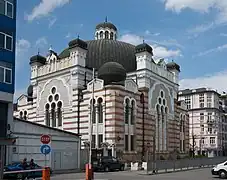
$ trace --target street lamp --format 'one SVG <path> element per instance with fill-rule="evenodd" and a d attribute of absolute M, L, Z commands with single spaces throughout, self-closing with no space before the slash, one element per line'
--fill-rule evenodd
<path fill-rule="evenodd" d="M 141 160 L 144 160 L 145 146 L 145 121 L 144 123 L 145 119 L 144 121 L 145 117 L 145 102 L 144 95 L 142 92 L 140 96 L 140 101 L 143 106 L 142 109 L 142 153 Z"/>
<path fill-rule="evenodd" d="M 77 107 L 78 105 L 77 114 L 77 119 L 78 117 L 77 124 L 77 133 L 80 134 L 80 105 L 82 101 L 83 103 L 83 96 L 82 89 L 78 89 L 78 103 Z"/>

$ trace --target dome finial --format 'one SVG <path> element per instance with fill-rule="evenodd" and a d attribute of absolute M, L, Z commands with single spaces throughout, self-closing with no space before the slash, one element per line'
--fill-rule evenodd
<path fill-rule="evenodd" d="M 77 39 L 80 39 L 80 35 L 78 33 Z"/>
<path fill-rule="evenodd" d="M 37 54 L 39 55 L 40 53 L 39 47 L 38 50 Z"/>
<path fill-rule="evenodd" d="M 52 45 L 50 45 L 49 51 L 52 51 Z"/>
<path fill-rule="evenodd" d="M 107 24 L 108 20 L 107 15 L 105 18 L 105 21 Z"/>

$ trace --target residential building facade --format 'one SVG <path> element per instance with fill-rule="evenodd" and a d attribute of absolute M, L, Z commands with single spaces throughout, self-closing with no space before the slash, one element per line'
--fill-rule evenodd
<path fill-rule="evenodd" d="M 222 124 L 223 126 L 222 117 L 222 112 L 219 107 L 219 98 L 220 94 L 216 91 L 211 89 L 203 88 L 196 89 L 186 89 L 178 92 L 179 100 L 184 100 L 186 104 L 188 111 L 189 115 L 190 149 L 196 154 L 205 154 L 209 156 L 209 157 L 218 156 L 222 155 L 223 147 L 222 149 L 223 144 L 222 135 Z"/>
<path fill-rule="evenodd" d="M 10 137 L 10 131 L 12 130 L 13 120 L 13 106 L 14 84 L 15 68 L 15 55 L 16 21 L 16 0 L 0 0 L 0 115 L 1 113 L 0 120 L 0 125 L 1 129 L 0 134 L 0 166 L 2 167 L 4 165 L 5 155 L 5 145 L 12 143 Z M 2 169 L 4 168 L 0 168 L 0 179 L 2 179 Z"/>
<path fill-rule="evenodd" d="M 143 155 L 147 146 L 152 146 L 155 140 L 157 153 L 166 155 L 170 152 L 169 130 L 169 125 L 175 120 L 175 105 L 174 101 L 177 97 L 180 66 L 174 62 L 165 63 L 163 59 L 155 61 L 153 58 L 153 48 L 144 42 L 136 46 L 123 42 L 117 40 L 118 31 L 115 25 L 106 21 L 97 25 L 95 31 L 95 40 L 83 41 L 79 37 L 69 42 L 68 47 L 59 54 L 50 49 L 47 58 L 38 54 L 30 58 L 31 72 L 31 84 L 28 88 L 27 94 L 19 96 L 17 104 L 17 109 L 13 112 L 16 117 L 77 133 L 82 135 L 82 145 L 84 149 L 92 139 L 92 147 L 103 152 L 101 153 L 112 153 L 113 155 L 120 151 L 125 155 L 130 156 L 131 153 Z M 93 73 L 92 68 L 96 69 L 95 80 L 92 80 Z M 94 102 L 91 94 L 94 85 Z"/>

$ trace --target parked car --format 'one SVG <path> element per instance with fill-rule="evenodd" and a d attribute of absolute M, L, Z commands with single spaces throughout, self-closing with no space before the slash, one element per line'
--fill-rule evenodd
<path fill-rule="evenodd" d="M 218 164 L 214 167 L 213 167 L 211 171 L 212 175 L 217 175 L 222 179 L 226 179 L 227 177 L 227 161 L 224 162 L 219 164 Z"/>
<path fill-rule="evenodd" d="M 20 172 L 16 173 L 4 174 L 4 179 L 20 179 L 31 178 L 35 178 L 42 177 L 42 171 L 43 167 L 42 167 L 37 164 L 35 164 L 34 169 L 39 170 L 41 171 L 27 172 L 22 172 L 22 173 Z M 24 170 L 22 166 L 21 162 L 13 162 L 13 163 L 8 165 L 4 167 L 4 172 L 16 171 L 20 171 Z M 26 169 L 26 170 L 30 170 L 31 169 L 28 165 Z M 52 174 L 52 170 L 50 168 L 50 174 Z"/>
<path fill-rule="evenodd" d="M 109 171 L 119 170 L 123 171 L 124 169 L 124 163 L 120 161 L 116 158 L 111 156 L 104 156 L 99 159 L 100 160 L 93 161 L 93 166 L 95 171 L 100 171 L 100 170 L 108 172 Z"/>

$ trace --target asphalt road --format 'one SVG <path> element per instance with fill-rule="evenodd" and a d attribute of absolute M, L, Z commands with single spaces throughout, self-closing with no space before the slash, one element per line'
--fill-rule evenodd
<path fill-rule="evenodd" d="M 131 171 L 117 172 L 99 173 L 95 173 L 95 180 L 138 180 L 142 179 L 159 180 L 209 180 L 220 179 L 216 177 L 211 175 L 211 171 L 210 167 L 205 169 L 200 169 L 187 171 L 172 173 L 161 174 L 155 175 L 141 175 L 142 173 L 138 171 Z M 52 177 L 51 176 L 51 180 L 63 180 L 61 179 L 68 180 L 76 180 L 74 179 L 81 180 L 85 180 L 85 173 L 74 173 L 76 174 L 72 174 L 56 175 Z"/>

